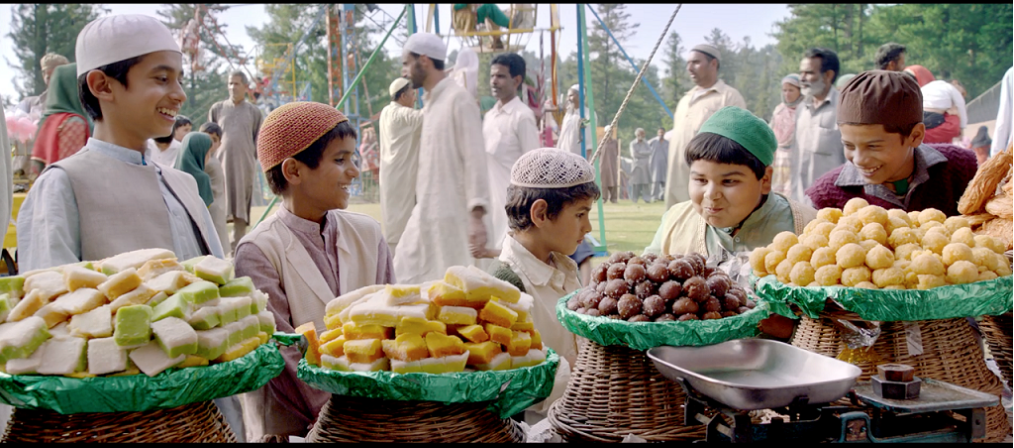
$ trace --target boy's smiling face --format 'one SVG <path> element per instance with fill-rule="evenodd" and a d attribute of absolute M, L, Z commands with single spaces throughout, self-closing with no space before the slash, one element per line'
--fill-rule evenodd
<path fill-rule="evenodd" d="M 690 168 L 691 172 L 689 190 L 694 209 L 710 226 L 722 228 L 734 227 L 747 218 L 758 206 L 762 197 L 771 191 L 772 167 L 767 167 L 764 177 L 759 180 L 751 169 L 745 165 L 718 163 L 702 159 L 694 161 Z"/>
<path fill-rule="evenodd" d="M 294 159 L 287 159 L 284 163 L 294 163 L 298 172 L 298 176 L 293 178 L 286 176 L 289 183 L 289 193 L 303 210 L 311 210 L 315 214 L 322 214 L 330 210 L 347 208 L 350 195 L 349 189 L 352 181 L 359 176 L 360 172 L 353 162 L 352 156 L 355 150 L 356 139 L 351 137 L 333 139 L 324 150 L 317 168 L 313 169 Z"/>
<path fill-rule="evenodd" d="M 105 103 L 102 109 L 103 121 L 110 124 L 114 133 L 123 136 L 121 145 L 126 146 L 143 147 L 144 141 L 150 138 L 167 136 L 172 134 L 176 116 L 187 97 L 181 85 L 183 77 L 182 56 L 179 52 L 159 51 L 142 56 L 140 61 L 128 70 L 126 86 L 96 70 L 89 73 L 89 80 L 93 77 L 105 77 L 99 92 L 92 91 L 99 100 Z"/>
<path fill-rule="evenodd" d="M 845 158 L 855 166 L 860 174 L 868 184 L 881 184 L 908 178 L 914 170 L 914 148 L 922 143 L 926 127 L 921 123 L 916 125 L 911 134 L 907 137 L 900 134 L 887 132 L 882 124 L 868 125 L 858 125 L 840 124 Z"/>
<path fill-rule="evenodd" d="M 543 220 L 543 225 L 539 225 L 541 233 L 547 236 L 545 243 L 551 250 L 566 255 L 573 254 L 588 233 L 592 230 L 589 217 L 593 202 L 592 198 L 584 198 L 565 204 L 555 219 Z M 533 206 L 533 210 L 538 214 L 537 207 Z"/>

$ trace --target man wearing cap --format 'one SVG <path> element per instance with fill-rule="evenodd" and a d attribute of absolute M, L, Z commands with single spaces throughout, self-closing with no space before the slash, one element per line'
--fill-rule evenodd
<path fill-rule="evenodd" d="M 975 155 L 966 149 L 948 144 L 923 145 L 925 129 L 923 122 L 921 91 L 915 80 L 899 72 L 874 70 L 859 74 L 842 90 L 836 116 L 847 162 L 820 177 L 806 192 L 817 208 L 833 207 L 842 208 L 849 199 L 861 197 L 872 205 L 915 211 L 936 208 L 948 216 L 959 215 L 956 205 L 976 171 Z"/>
<path fill-rule="evenodd" d="M 812 48 L 805 53 L 800 64 L 800 77 L 801 91 L 805 98 L 796 111 L 795 137 L 790 151 L 791 167 L 790 172 L 792 177 L 790 198 L 803 203 L 806 199 L 805 191 L 823 174 L 843 164 L 845 160 L 841 139 L 841 134 L 835 119 L 839 95 L 839 91 L 833 87 L 839 73 L 839 61 L 837 55 L 831 50 L 820 48 Z"/>
<path fill-rule="evenodd" d="M 508 230 L 508 218 L 505 210 L 507 191 L 510 182 L 511 168 L 518 159 L 526 153 L 539 148 L 539 139 L 535 121 L 535 116 L 531 109 L 520 100 L 518 96 L 526 71 L 526 64 L 522 57 L 513 53 L 504 53 L 493 58 L 490 68 L 490 80 L 491 92 L 497 99 L 497 103 L 486 113 L 482 125 L 486 148 L 490 190 L 490 228 L 487 246 L 490 250 L 488 255 L 495 257 L 499 252 Z"/>
<path fill-rule="evenodd" d="M 143 15 L 114 15 L 96 19 L 85 26 L 77 37 L 75 51 L 81 103 L 94 121 L 95 133 L 77 154 L 48 166 L 35 183 L 24 202 L 18 217 L 19 268 L 22 272 L 89 260 L 99 260 L 125 252 L 149 248 L 171 249 L 180 260 L 206 255 L 225 257 L 207 207 L 201 198 L 194 177 L 168 166 L 160 165 L 144 158 L 147 139 L 171 134 L 176 115 L 187 97 L 180 83 L 183 78 L 182 54 L 169 29 L 155 18 Z M 216 400 L 238 437 L 242 439 L 243 423 L 235 398 Z"/>
<path fill-rule="evenodd" d="M 774 110 L 770 124 L 778 142 L 778 147 L 773 164 L 772 190 L 787 196 L 791 191 L 791 163 L 789 151 L 794 138 L 795 120 L 796 109 L 804 98 L 801 94 L 799 76 L 795 74 L 789 74 L 782 79 L 781 83 L 782 101 Z"/>
<path fill-rule="evenodd" d="M 1014 119 L 1014 67 L 1010 67 L 1005 73 L 1001 81 L 1001 88 L 999 100 L 999 105 L 997 113 L 990 151 L 990 157 L 994 156 L 1009 147 L 1014 139 L 1014 133 L 1012 130 Z"/>
<path fill-rule="evenodd" d="M 430 33 L 415 33 L 407 40 L 402 53 L 402 74 L 412 82 L 411 88 L 424 88 L 426 92 L 423 123 L 420 137 L 419 168 L 416 192 L 417 200 L 398 246 L 394 261 L 395 272 L 402 283 L 415 283 L 442 278 L 449 267 L 457 265 L 472 265 L 475 258 L 485 253 L 488 232 L 482 219 L 489 207 L 488 176 L 480 112 L 472 96 L 444 73 L 446 46 L 438 36 Z"/>
<path fill-rule="evenodd" d="M 230 246 L 227 241 L 222 244 L 233 250 L 245 234 L 250 220 L 250 211 L 256 174 L 256 145 L 257 137 L 264 115 L 256 106 L 246 101 L 249 83 L 245 74 L 241 71 L 235 71 L 230 74 L 228 82 L 229 98 L 213 105 L 209 110 L 209 121 L 218 124 L 222 129 L 223 133 L 221 145 L 214 156 L 221 162 L 225 174 L 228 215 L 227 221 L 233 223 L 233 240 Z"/>
<path fill-rule="evenodd" d="M 901 72 L 905 67 L 905 60 L 906 46 L 897 43 L 889 42 L 879 47 L 875 56 L 876 69 Z"/>
<path fill-rule="evenodd" d="M 660 201 L 664 200 L 665 179 L 667 174 L 669 141 L 665 139 L 665 129 L 660 127 L 657 131 L 657 136 L 648 142 L 651 149 L 650 166 L 651 196 L 653 201 Z"/>
<path fill-rule="evenodd" d="M 586 158 L 591 157 L 595 149 L 591 147 L 592 143 L 590 126 L 588 122 L 592 113 L 586 105 L 584 113 L 584 122 L 582 122 L 580 110 L 580 85 L 574 84 L 569 89 L 567 93 L 566 106 L 566 111 L 561 126 L 556 148 L 582 156 L 581 148 L 582 128 L 585 145 Z"/>
<path fill-rule="evenodd" d="M 689 200 L 688 188 L 690 171 L 685 161 L 685 148 L 707 119 L 721 107 L 732 106 L 746 108 L 745 100 L 737 90 L 718 78 L 721 55 L 715 46 L 708 44 L 700 44 L 692 48 L 687 61 L 687 70 L 695 85 L 679 101 L 674 116 L 674 128 L 669 147 L 668 172 L 666 179 L 666 207 L 669 208 L 678 203 Z"/>
<path fill-rule="evenodd" d="M 53 53 L 48 53 L 41 58 L 40 63 L 44 82 L 47 87 L 40 95 L 26 97 L 17 106 L 18 110 L 38 121 L 45 111 L 45 106 L 48 95 L 48 87 L 53 74 L 56 68 L 70 63 L 65 56 Z M 29 172 L 31 155 L 34 143 L 34 139 L 24 142 L 14 139 L 14 154 L 13 169 L 19 177 Z"/>
<path fill-rule="evenodd" d="M 419 164 L 419 143 L 423 120 L 423 111 L 413 109 L 417 96 L 408 79 L 399 76 L 391 82 L 389 89 L 391 101 L 381 112 L 379 124 L 380 170 L 383 180 L 380 184 L 381 213 L 385 238 L 392 254 L 396 253 L 396 249 L 416 201 L 416 187 Z"/>
<path fill-rule="evenodd" d="M 633 192 L 631 199 L 636 204 L 639 197 L 643 198 L 645 203 L 651 203 L 652 199 L 650 193 L 651 176 L 650 169 L 650 160 L 653 152 L 651 147 L 645 139 L 645 131 L 642 127 L 635 130 L 635 140 L 630 143 L 629 150 L 634 162 L 633 171 L 631 177 L 631 181 Z"/>

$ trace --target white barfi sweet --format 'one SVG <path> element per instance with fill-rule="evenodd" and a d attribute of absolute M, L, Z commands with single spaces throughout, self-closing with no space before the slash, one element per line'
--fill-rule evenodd
<path fill-rule="evenodd" d="M 69 291 L 75 291 L 81 288 L 88 288 L 95 289 L 100 284 L 107 280 L 107 275 L 81 266 L 66 266 L 63 270 L 63 276 L 65 284 Z"/>
<path fill-rule="evenodd" d="M 108 279 L 97 287 L 109 300 L 114 300 L 120 296 L 133 290 L 142 284 L 142 279 L 137 274 L 136 269 L 131 267 L 118 272 L 108 277 Z"/>
<path fill-rule="evenodd" d="M 88 287 L 81 287 L 58 298 L 51 303 L 55 310 L 70 315 L 75 315 L 85 313 L 106 303 L 106 297 L 102 292 L 96 289 Z"/>
<path fill-rule="evenodd" d="M 216 283 L 219 285 L 224 285 L 233 279 L 233 265 L 229 262 L 213 256 L 208 256 L 197 263 L 194 267 L 194 274 L 202 279 Z"/>
<path fill-rule="evenodd" d="M 62 272 L 55 270 L 50 270 L 38 273 L 27 278 L 24 285 L 26 291 L 37 291 L 44 301 L 48 302 L 54 297 L 68 292 L 67 286 L 63 279 Z"/>
<path fill-rule="evenodd" d="M 189 285 L 188 277 L 184 275 L 186 272 L 182 270 L 174 270 L 162 274 L 150 280 L 146 281 L 147 285 L 154 290 L 164 292 L 168 295 L 174 294 L 181 289 Z"/>
<path fill-rule="evenodd" d="M 223 354 L 229 346 L 228 342 L 229 332 L 223 328 L 213 328 L 209 330 L 197 331 L 198 343 L 198 349 L 196 355 L 210 360 L 217 358 Z"/>
<path fill-rule="evenodd" d="M 142 283 L 130 292 L 121 295 L 110 303 L 110 309 L 114 314 L 121 308 L 125 306 L 136 305 L 146 305 L 154 295 L 156 295 L 157 291 Z"/>
<path fill-rule="evenodd" d="M 72 316 L 68 328 L 71 335 L 77 337 L 102 338 L 111 337 L 113 333 L 112 314 L 109 305 L 104 305 L 82 314 Z"/>
<path fill-rule="evenodd" d="M 65 375 L 85 370 L 86 360 L 87 339 L 71 337 L 62 339 L 51 339 L 45 342 L 39 349 L 43 351 L 41 362 L 37 370 L 38 374 L 49 375 Z"/>
<path fill-rule="evenodd" d="M 89 340 L 88 345 L 87 353 L 88 373 L 95 375 L 101 375 L 123 371 L 127 369 L 128 352 L 117 344 L 113 338 L 108 337 Z"/>
<path fill-rule="evenodd" d="M 30 316 L 5 328 L 0 333 L 0 364 L 10 359 L 24 358 L 29 356 L 45 341 L 51 337 L 46 323 L 42 318 L 35 316 Z"/>
<path fill-rule="evenodd" d="M 153 376 L 157 375 L 163 371 L 176 365 L 184 361 L 187 355 L 180 355 L 176 357 L 169 357 L 159 346 L 158 342 L 152 341 L 147 344 L 131 351 L 128 356 L 131 361 L 144 373 L 149 376 Z"/>
<path fill-rule="evenodd" d="M 197 332 L 184 320 L 174 317 L 169 317 L 152 323 L 151 327 L 156 341 L 169 358 L 175 358 L 181 355 L 190 355 L 197 353 L 198 341 Z"/>
<path fill-rule="evenodd" d="M 106 259 L 100 262 L 102 272 L 108 275 L 112 275 L 123 271 L 129 268 L 136 270 L 140 269 L 144 264 L 151 260 L 172 259 L 176 258 L 174 252 L 166 249 L 156 248 L 150 249 L 143 249 L 122 253 Z"/>
<path fill-rule="evenodd" d="M 14 359 L 8 360 L 5 366 L 6 373 L 14 375 L 36 374 L 41 363 L 44 351 L 40 345 L 40 348 L 36 349 L 29 357 L 25 358 Z"/>

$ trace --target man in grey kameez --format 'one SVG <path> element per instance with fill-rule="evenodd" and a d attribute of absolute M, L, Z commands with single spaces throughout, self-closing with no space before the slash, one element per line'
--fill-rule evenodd
<path fill-rule="evenodd" d="M 630 153 L 633 159 L 633 171 L 631 175 L 632 195 L 631 200 L 637 204 L 638 197 L 642 197 L 647 204 L 653 201 L 650 195 L 650 184 L 651 180 L 650 165 L 650 160 L 653 151 L 645 139 L 645 132 L 643 128 L 638 128 L 635 132 L 636 139 L 630 143 Z"/>
<path fill-rule="evenodd" d="M 223 133 L 221 145 L 215 155 L 220 161 L 225 173 L 227 206 L 228 210 L 227 221 L 233 223 L 233 240 L 231 246 L 232 251 L 246 233 L 250 218 L 251 203 L 257 170 L 256 140 L 263 118 L 261 110 L 244 99 L 248 89 L 248 79 L 242 71 L 231 72 L 228 85 L 230 98 L 214 104 L 209 111 L 209 121 L 218 124 L 222 129 Z M 224 241 L 223 246 L 230 247 Z"/>
<path fill-rule="evenodd" d="M 603 145 L 602 153 L 598 160 L 599 164 L 600 177 L 603 197 L 603 201 L 608 201 L 617 204 L 619 197 L 617 190 L 619 183 L 619 144 L 615 138 L 610 127 L 606 126 L 604 134 L 605 141 Z"/>
<path fill-rule="evenodd" d="M 657 201 L 664 200 L 665 188 L 664 186 L 667 174 L 669 141 L 664 138 L 665 132 L 664 128 L 659 128 L 657 132 L 657 137 L 649 141 L 649 146 L 652 152 L 650 159 L 651 195 L 652 200 Z"/>

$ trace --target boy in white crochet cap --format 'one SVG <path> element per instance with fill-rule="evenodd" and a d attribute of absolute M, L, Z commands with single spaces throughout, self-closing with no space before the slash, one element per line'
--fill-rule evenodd
<path fill-rule="evenodd" d="M 543 343 L 558 353 L 561 359 L 551 395 L 544 401 L 528 408 L 526 420 L 531 424 L 545 416 L 551 403 L 562 396 L 569 378 L 570 367 L 577 359 L 577 346 L 575 336 L 562 327 L 556 317 L 555 308 L 559 299 L 581 287 L 577 264 L 569 257 L 592 229 L 589 218 L 593 203 L 600 195 L 592 166 L 581 156 L 553 148 L 541 148 L 525 154 L 512 166 L 505 207 L 508 219 L 509 231 L 498 260 L 491 268 L 491 274 L 511 283 L 535 299 L 532 314 L 536 328 L 542 336 Z"/>

